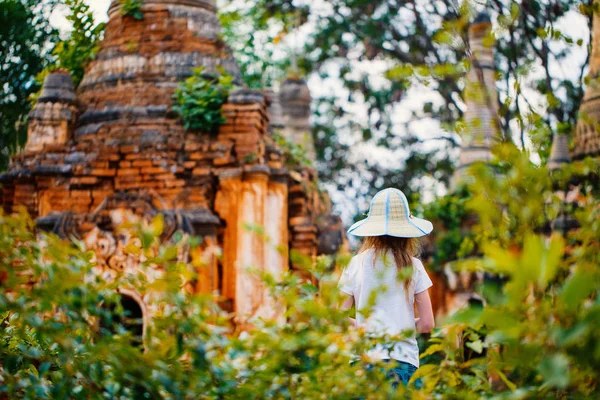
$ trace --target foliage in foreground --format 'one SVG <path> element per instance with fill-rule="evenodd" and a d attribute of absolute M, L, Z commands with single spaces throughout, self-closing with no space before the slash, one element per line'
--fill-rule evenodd
<path fill-rule="evenodd" d="M 353 353 L 361 354 L 375 341 L 347 324 L 347 314 L 338 310 L 337 274 L 330 271 L 328 258 L 307 267 L 320 282 L 318 286 L 303 281 L 292 272 L 277 281 L 267 275 L 262 278 L 285 308 L 285 322 L 253 320 L 255 328 L 242 332 L 231 323 L 232 319 L 215 305 L 218 298 L 210 296 L 191 296 L 182 291 L 183 280 L 192 278 L 186 265 L 173 259 L 186 241 L 160 246 L 151 227 L 135 227 L 142 240 L 130 243 L 129 251 L 148 257 L 138 276 L 120 276 L 114 284 L 91 278 L 91 255 L 53 236 L 44 234 L 36 237 L 32 221 L 25 216 L 0 216 L 0 310 L 2 321 L 0 328 L 0 392 L 11 398 L 250 398 L 385 398 L 411 396 L 415 398 L 593 398 L 598 396 L 597 378 L 600 367 L 600 345 L 595 334 L 600 327 L 600 273 L 597 249 L 600 230 L 598 199 L 596 192 L 583 190 L 581 204 L 574 214 L 583 227 L 576 231 L 549 237 L 533 232 L 541 212 L 555 218 L 559 206 L 548 180 L 538 178 L 548 171 L 529 163 L 528 156 L 509 146 L 502 154 L 511 167 L 490 179 L 487 168 L 476 172 L 478 183 L 472 187 L 469 209 L 478 213 L 479 223 L 473 231 L 483 254 L 458 263 L 458 268 L 489 272 L 493 276 L 478 288 L 487 305 L 469 308 L 441 323 L 422 356 L 437 361 L 423 364 L 417 373 L 424 381 L 424 388 L 392 391 L 379 370 L 367 372 L 358 365 L 349 365 Z M 129 334 L 120 326 L 109 330 L 115 314 L 121 312 L 115 293 L 116 286 L 161 291 L 155 314 L 144 341 L 144 351 L 132 346 Z M 153 265 L 160 265 L 164 271 L 160 280 L 148 284 L 142 273 Z M 578 174 L 598 173 L 598 161 L 587 161 L 575 169 Z M 571 178 L 567 172 L 559 181 L 568 182 Z M 386 345 L 396 338 L 383 338 L 381 342 Z"/>

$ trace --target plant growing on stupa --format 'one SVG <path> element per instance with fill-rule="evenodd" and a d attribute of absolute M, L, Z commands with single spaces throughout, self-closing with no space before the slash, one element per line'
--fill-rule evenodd
<path fill-rule="evenodd" d="M 307 150 L 300 144 L 294 143 L 286 138 L 281 134 L 279 132 L 275 132 L 273 137 L 279 148 L 283 153 L 286 165 L 291 168 L 296 168 L 304 166 L 312 166 L 312 162 L 307 155 Z"/>
<path fill-rule="evenodd" d="M 95 57 L 100 48 L 100 42 L 103 36 L 105 24 L 101 22 L 97 22 L 89 5 L 82 0 L 64 0 L 64 3 L 67 7 L 69 11 L 66 18 L 72 25 L 72 30 L 68 38 L 58 43 L 52 52 L 56 58 L 55 64 L 50 67 L 51 69 L 62 68 L 70 71 L 76 88 L 81 81 L 86 67 Z"/>
<path fill-rule="evenodd" d="M 121 15 L 125 17 L 126 16 L 131 17 L 137 20 L 143 20 L 143 14 L 141 9 L 144 4 L 142 0 L 121 0 Z"/>
<path fill-rule="evenodd" d="M 225 72 L 223 69 L 219 69 L 217 75 L 206 75 L 203 68 L 197 68 L 193 70 L 193 75 L 180 83 L 173 97 L 174 101 L 173 110 L 178 113 L 182 120 L 185 128 L 189 130 L 213 133 L 226 121 L 221 112 L 221 107 L 227 100 L 229 92 L 233 86 L 233 77 Z"/>

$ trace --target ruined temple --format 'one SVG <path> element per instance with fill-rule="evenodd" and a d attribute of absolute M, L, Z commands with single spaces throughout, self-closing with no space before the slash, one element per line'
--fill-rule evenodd
<path fill-rule="evenodd" d="M 319 252 L 335 252 L 343 240 L 340 219 L 331 215 L 327 197 L 313 189 L 317 171 L 308 166 L 286 166 L 284 156 L 271 137 L 274 129 L 282 129 L 287 132 L 307 131 L 310 94 L 307 87 L 283 85 L 281 93 L 270 90 L 261 91 L 242 88 L 231 91 L 221 111 L 226 121 L 216 133 L 186 131 L 172 108 L 172 98 L 178 83 L 191 75 L 193 68 L 202 66 L 208 75 L 220 66 L 241 85 L 240 71 L 230 51 L 220 38 L 220 29 L 213 0 L 145 0 L 141 10 L 144 18 L 138 20 L 121 14 L 121 1 L 111 3 L 104 38 L 96 58 L 87 68 L 80 86 L 75 89 L 68 73 L 57 70 L 46 77 L 39 100 L 30 114 L 27 145 L 22 153 L 13 157 L 9 171 L 0 175 L 1 204 L 7 213 L 23 207 L 35 218 L 39 228 L 81 241 L 96 254 L 97 273 L 108 278 L 116 272 L 136 270 L 139 261 L 124 250 L 131 239 L 118 228 L 124 223 L 149 220 L 160 213 L 165 225 L 161 241 L 172 241 L 176 232 L 201 236 L 203 241 L 196 250 L 206 252 L 206 265 L 198 268 L 198 279 L 189 290 L 201 293 L 217 293 L 223 300 L 224 307 L 246 317 L 276 315 L 277 308 L 254 276 L 247 271 L 247 267 L 261 268 L 276 275 L 292 267 L 289 254 L 295 251 L 314 258 Z M 127 288 L 120 288 L 122 293 L 137 302 L 142 310 L 146 310 L 146 298 Z M 263 226 L 269 242 L 246 227 L 253 225 Z M 222 257 L 216 257 L 212 249 L 222 248 Z"/>

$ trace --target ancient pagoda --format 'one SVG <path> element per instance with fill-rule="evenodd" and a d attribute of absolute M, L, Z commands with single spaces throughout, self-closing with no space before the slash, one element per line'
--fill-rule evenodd
<path fill-rule="evenodd" d="M 231 92 L 222 110 L 227 122 L 214 134 L 186 131 L 172 108 L 172 98 L 178 83 L 192 74 L 192 69 L 201 65 L 208 74 L 220 67 L 240 81 L 239 69 L 230 51 L 220 38 L 220 28 L 213 0 L 145 0 L 141 10 L 144 18 L 138 20 L 121 14 L 121 2 L 114 0 L 109 9 L 109 19 L 97 58 L 88 66 L 82 82 L 75 91 L 69 74 L 58 70 L 46 78 L 41 95 L 29 118 L 28 142 L 23 153 L 13 157 L 9 171 L 1 175 L 0 202 L 7 213 L 23 207 L 36 219 L 39 228 L 81 240 L 95 253 L 100 275 L 109 276 L 112 272 L 134 269 L 139 265 L 124 249 L 129 239 L 116 232 L 122 223 L 149 219 L 159 214 L 164 217 L 165 227 L 161 240 L 169 241 L 177 231 L 202 236 L 201 250 L 217 247 L 222 248 L 222 258 L 208 253 L 207 266 L 198 269 L 199 278 L 191 290 L 203 293 L 217 293 L 224 299 L 225 307 L 245 316 L 272 316 L 276 311 L 265 290 L 246 267 L 262 268 L 276 275 L 290 268 L 290 252 L 295 251 L 314 257 L 319 248 L 334 252 L 342 242 L 341 223 L 319 228 L 323 221 L 331 220 L 327 203 L 320 194 L 310 190 L 316 174 L 313 168 L 297 166 L 292 171 L 285 166 L 282 153 L 271 138 L 269 106 L 273 103 L 284 111 L 273 120 L 284 130 L 291 114 L 294 125 L 288 129 L 307 128 L 310 93 L 286 91 L 282 100 L 276 92 L 239 89 Z M 270 239 L 269 243 L 247 229 L 246 225 L 261 225 Z M 145 298 L 123 288 L 123 294 L 132 297 L 144 311 Z"/>
<path fill-rule="evenodd" d="M 497 94 L 494 61 L 494 47 L 491 38 L 492 25 L 490 17 L 487 13 L 481 12 L 474 20 L 470 26 L 468 31 L 471 67 L 467 73 L 464 93 L 466 108 L 464 117 L 465 127 L 461 135 L 462 140 L 460 148 L 459 161 L 453 179 L 452 186 L 456 187 L 458 183 L 465 178 L 465 170 L 476 162 L 486 162 L 492 159 L 491 146 L 500 139 L 500 129 L 498 117 L 499 109 Z"/>

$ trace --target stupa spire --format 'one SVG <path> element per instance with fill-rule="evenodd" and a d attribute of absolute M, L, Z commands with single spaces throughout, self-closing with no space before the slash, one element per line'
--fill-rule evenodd
<path fill-rule="evenodd" d="M 555 134 L 553 140 L 550 157 L 548 161 L 548 167 L 552 170 L 558 169 L 564 165 L 571 162 L 571 158 L 569 152 L 569 136 L 562 134 Z"/>
<path fill-rule="evenodd" d="M 464 118 L 466 125 L 465 130 L 462 134 L 462 140 L 458 167 L 453 180 L 454 185 L 461 180 L 464 173 L 464 169 L 476 162 L 488 162 L 492 157 L 490 149 L 494 142 L 500 138 L 500 133 L 498 121 L 498 114 L 499 108 L 495 83 L 494 52 L 494 47 L 490 37 L 492 26 L 490 16 L 483 11 L 475 19 L 469 28 L 469 35 L 471 67 L 466 76 L 465 93 L 466 110 Z"/>
<path fill-rule="evenodd" d="M 305 80 L 301 78 L 296 74 L 291 74 L 281 85 L 279 97 L 283 124 L 282 131 L 283 136 L 289 141 L 302 147 L 306 152 L 307 158 L 314 163 L 316 159 L 316 154 L 312 135 L 310 122 L 311 104 L 312 99 L 310 90 Z"/>

